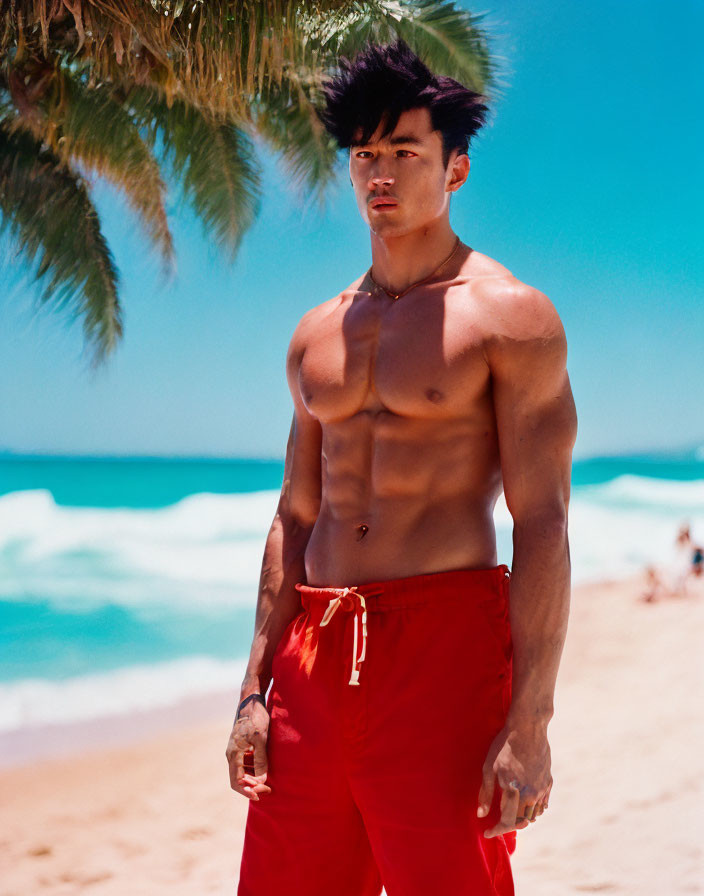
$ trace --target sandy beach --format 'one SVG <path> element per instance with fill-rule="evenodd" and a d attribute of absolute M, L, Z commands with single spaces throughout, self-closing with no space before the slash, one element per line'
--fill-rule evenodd
<path fill-rule="evenodd" d="M 517 896 L 555 896 L 598 892 L 644 896 L 704 893 L 704 847 L 701 843 L 704 789 L 704 580 L 690 584 L 691 596 L 647 604 L 639 601 L 641 578 L 573 587 L 571 616 L 549 732 L 555 782 L 548 812 L 520 834 L 513 864 Z M 35 731 L 30 741 L 6 740 L 4 761 L 23 762 L 0 770 L 0 892 L 2 896 L 61 895 L 83 892 L 102 896 L 235 893 L 248 802 L 230 790 L 224 754 L 236 693 L 191 702 L 151 719 L 126 718 L 58 737 L 52 730 Z M 71 737 L 83 743 L 81 754 L 71 753 Z"/>

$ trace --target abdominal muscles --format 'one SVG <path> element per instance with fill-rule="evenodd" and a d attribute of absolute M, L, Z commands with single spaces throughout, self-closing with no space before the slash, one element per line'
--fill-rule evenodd
<path fill-rule="evenodd" d="M 323 425 L 322 464 L 322 498 L 320 511 L 305 554 L 308 583 L 341 586 L 451 569 L 487 567 L 497 564 L 492 510 L 502 487 L 495 435 L 486 422 L 462 417 L 430 420 L 397 415 L 387 410 L 364 410 L 342 421 Z"/>

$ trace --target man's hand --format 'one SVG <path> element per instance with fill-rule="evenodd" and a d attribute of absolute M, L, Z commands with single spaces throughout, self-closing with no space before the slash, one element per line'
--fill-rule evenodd
<path fill-rule="evenodd" d="M 234 724 L 226 750 L 226 757 L 228 762 L 231 788 L 249 799 L 259 800 L 259 793 L 271 793 L 271 788 L 265 783 L 268 767 L 266 747 L 269 725 L 269 715 L 265 707 L 256 701 L 251 701 L 243 710 Z M 244 767 L 245 754 L 253 751 L 254 775 L 247 773 Z"/>
<path fill-rule="evenodd" d="M 485 831 L 484 836 L 490 837 L 525 828 L 546 809 L 553 781 L 550 771 L 551 757 L 545 728 L 537 728 L 507 723 L 492 742 L 482 769 L 483 780 L 479 793 L 479 807 L 476 815 L 483 817 L 487 815 L 493 798 L 496 777 L 502 790 L 500 821 L 493 827 Z"/>

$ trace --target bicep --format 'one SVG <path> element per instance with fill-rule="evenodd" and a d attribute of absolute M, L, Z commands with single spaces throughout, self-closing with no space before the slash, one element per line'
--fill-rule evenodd
<path fill-rule="evenodd" d="M 491 343 L 486 357 L 489 362 L 505 498 L 514 522 L 519 524 L 534 520 L 566 517 L 570 491 L 571 459 L 577 428 L 576 410 L 566 367 L 567 345 L 563 327 L 552 304 L 543 294 L 532 290 L 529 299 L 518 306 L 511 328 Z"/>

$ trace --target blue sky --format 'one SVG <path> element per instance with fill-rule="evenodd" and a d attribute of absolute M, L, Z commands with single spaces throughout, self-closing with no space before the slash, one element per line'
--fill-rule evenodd
<path fill-rule="evenodd" d="M 699 43 L 704 24 L 704 6 L 697 0 L 574 4 L 520 1 L 464 7 L 486 13 L 494 52 L 502 58 L 505 86 L 490 123 L 474 144 L 470 177 L 452 201 L 451 225 L 466 243 L 504 263 L 516 276 L 546 293 L 556 306 L 568 334 L 568 367 L 580 421 L 575 457 L 659 449 L 704 442 L 702 339 L 703 332 L 704 142 L 704 61 Z M 292 411 L 283 368 L 288 340 L 300 316 L 359 276 L 371 263 L 368 231 L 357 211 L 341 153 L 340 178 L 323 215 L 297 201 L 277 160 L 262 147 L 263 207 L 234 264 L 226 264 L 174 189 L 167 206 L 177 248 L 177 276 L 165 283 L 133 216 L 111 189 L 96 184 L 97 201 L 121 274 L 126 339 L 106 367 L 93 375 L 86 366 L 80 325 L 48 310 L 35 311 L 37 292 L 8 240 L 0 242 L 0 451 L 53 453 L 283 457 Z"/>

